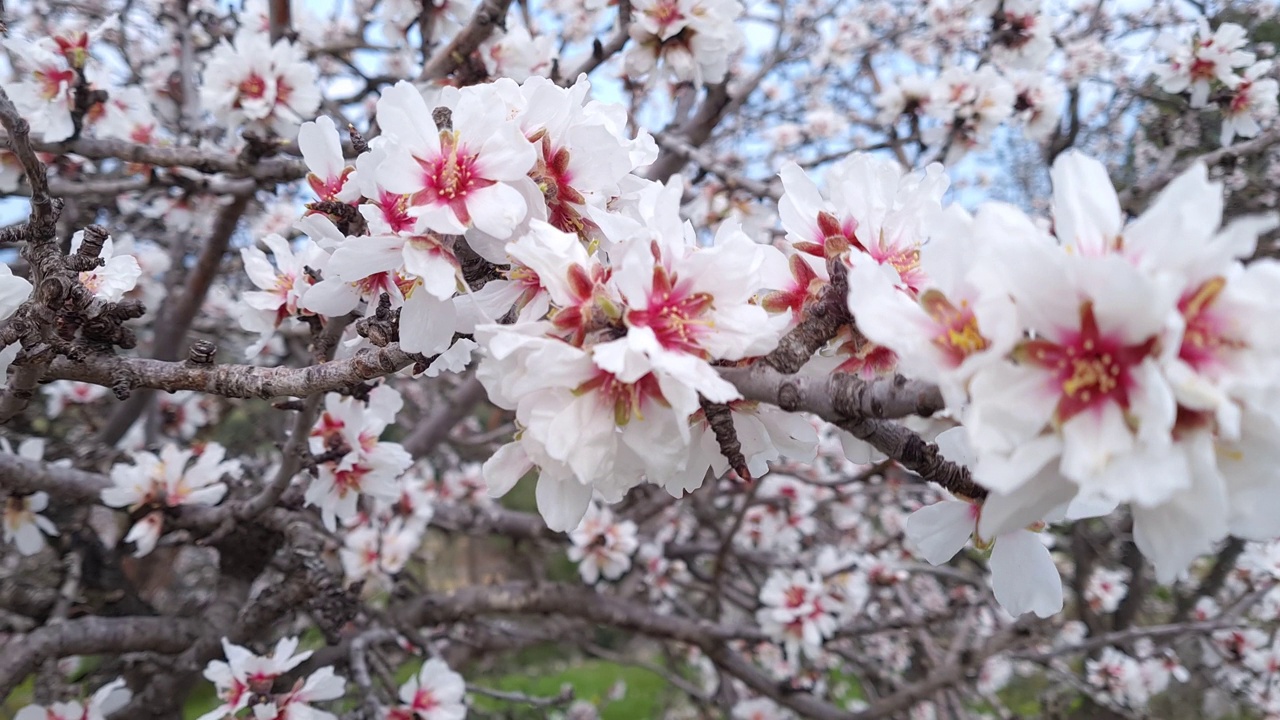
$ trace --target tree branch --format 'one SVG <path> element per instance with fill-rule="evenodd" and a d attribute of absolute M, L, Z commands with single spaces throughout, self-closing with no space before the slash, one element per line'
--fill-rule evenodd
<path fill-rule="evenodd" d="M 456 34 L 452 41 L 425 64 L 418 78 L 420 82 L 443 80 L 452 73 L 486 40 L 491 36 L 495 28 L 504 26 L 508 9 L 513 0 L 484 0 L 476 9 L 467 25 Z"/>
<path fill-rule="evenodd" d="M 582 64 L 565 75 L 561 81 L 560 85 L 572 85 L 579 76 L 589 74 L 616 54 L 621 51 L 628 41 L 632 10 L 630 0 L 619 0 L 617 7 L 618 16 L 615 33 L 606 43 L 602 43 L 597 39 L 593 45 L 592 53 Z"/>
<path fill-rule="evenodd" d="M 405 450 L 415 457 L 429 455 L 441 441 L 448 437 L 449 432 L 481 402 L 487 398 L 486 392 L 481 382 L 473 376 L 462 382 L 452 395 L 437 411 L 425 419 L 420 421 L 403 443 Z"/>
<path fill-rule="evenodd" d="M 89 357 L 79 361 L 62 358 L 55 360 L 48 374 L 49 378 L 81 381 L 110 387 L 126 394 L 135 388 L 150 388 L 168 391 L 191 390 L 232 398 L 305 397 L 314 393 L 343 389 L 371 379 L 389 375 L 422 360 L 422 356 L 401 351 L 397 342 L 382 348 L 362 350 L 351 358 L 298 368 L 280 367 L 261 367 L 237 364 L 209 365 L 103 355 Z"/>
<path fill-rule="evenodd" d="M 152 345 L 152 353 L 156 360 L 169 361 L 176 360 L 182 352 L 182 341 L 201 307 L 216 277 L 238 223 L 247 208 L 251 196 L 246 194 L 236 197 L 221 210 L 194 266 L 187 276 L 182 295 L 166 308 L 158 319 Z M 136 393 L 116 409 L 99 435 L 99 441 L 112 446 L 120 440 L 146 408 L 150 400 L 150 393 Z"/>
<path fill-rule="evenodd" d="M 723 377 L 738 388 L 746 399 L 765 402 L 783 407 L 809 411 L 828 419 L 840 416 L 849 417 L 901 418 L 913 415 L 928 417 L 944 409 L 945 403 L 937 386 L 898 375 L 865 381 L 851 374 L 841 373 L 818 376 L 785 374 L 764 363 L 757 363 L 748 367 L 729 367 L 717 368 Z"/>
<path fill-rule="evenodd" d="M 199 619 L 136 617 L 84 617 L 35 630 L 16 641 L 9 641 L 0 655 L 0 697 L 7 697 L 17 684 L 43 661 L 72 655 L 115 654 L 146 651 L 167 654 L 181 654 L 200 638 L 205 623 Z"/>

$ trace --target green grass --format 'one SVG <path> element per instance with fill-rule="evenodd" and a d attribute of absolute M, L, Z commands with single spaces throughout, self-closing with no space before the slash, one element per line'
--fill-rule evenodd
<path fill-rule="evenodd" d="M 586 660 L 557 671 L 536 669 L 489 678 L 478 678 L 476 684 L 499 690 L 522 693 L 533 696 L 550 697 L 558 695 L 565 683 L 573 687 L 575 699 L 586 700 L 602 707 L 601 720 L 659 720 L 673 694 L 665 680 L 656 674 L 644 669 L 598 660 Z M 509 718 L 546 718 L 546 709 L 526 706 L 475 695 L 474 708 Z M 621 699 L 611 702 L 607 698 L 611 690 L 618 681 L 625 683 L 625 692 Z"/>

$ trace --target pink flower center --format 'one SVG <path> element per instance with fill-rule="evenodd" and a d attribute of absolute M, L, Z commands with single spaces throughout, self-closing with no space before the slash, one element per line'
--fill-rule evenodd
<path fill-rule="evenodd" d="M 265 79 L 256 73 L 252 73 L 238 85 L 238 90 L 242 99 L 258 100 L 263 98 L 266 92 L 267 86 Z"/>
<path fill-rule="evenodd" d="M 378 199 L 375 204 L 381 212 L 384 220 L 390 227 L 393 232 L 400 233 L 411 231 L 415 224 L 415 220 L 407 213 L 411 197 L 402 195 L 397 195 L 380 190 Z"/>
<path fill-rule="evenodd" d="M 583 241 L 587 240 L 587 230 L 597 228 L 595 224 L 584 217 L 574 205 L 586 205 L 585 197 L 571 185 L 573 177 L 569 169 L 570 154 L 567 148 L 554 148 L 549 137 L 544 135 L 540 142 L 541 156 L 530 174 L 542 191 L 548 207 L 548 222 L 561 231 L 578 235 Z"/>
<path fill-rule="evenodd" d="M 989 344 L 979 331 L 976 317 L 966 301 L 962 300 L 959 309 L 940 292 L 932 289 L 921 295 L 920 304 L 937 323 L 937 333 L 930 342 L 944 353 L 953 366 L 958 366 L 969 356 L 987 348 Z"/>
<path fill-rule="evenodd" d="M 578 395 L 588 392 L 596 392 L 604 406 L 613 408 L 615 423 L 620 426 L 624 426 L 633 418 L 644 419 L 643 411 L 647 405 L 656 402 L 665 406 L 667 402 L 663 395 L 656 378 L 652 373 L 646 374 L 634 383 L 624 383 L 612 374 L 602 370 L 597 370 L 595 376 L 575 389 L 574 393 Z"/>
<path fill-rule="evenodd" d="M 441 704 L 432 691 L 428 689 L 420 689 L 414 694 L 413 704 L 413 708 L 418 711 L 425 711 L 433 709 L 440 706 Z"/>
<path fill-rule="evenodd" d="M 423 171 L 423 189 L 413 196 L 414 204 L 440 204 L 449 206 L 462 224 L 470 224 L 471 220 L 466 204 L 466 198 L 470 192 L 493 185 L 494 181 L 480 177 L 476 154 L 469 152 L 465 145 L 459 145 L 457 132 L 444 131 L 440 133 L 441 153 L 431 160 L 417 160 Z"/>
<path fill-rule="evenodd" d="M 1215 61 L 1197 57 L 1192 62 L 1189 68 L 1189 73 L 1193 81 L 1204 80 L 1212 80 L 1216 75 L 1216 63 Z M 1205 48 L 1209 45 L 1206 43 Z"/>
<path fill-rule="evenodd" d="M 1061 394 L 1055 413 L 1056 423 L 1064 423 L 1085 410 L 1101 408 L 1112 402 L 1127 410 L 1129 406 L 1129 391 L 1133 383 L 1130 371 L 1149 354 L 1155 342 L 1154 337 L 1135 345 L 1126 345 L 1117 338 L 1102 337 L 1097 326 L 1092 303 L 1087 301 L 1081 305 L 1081 331 L 1063 333 L 1061 343 L 1040 339 L 1023 342 L 1015 351 L 1018 360 L 1052 372 L 1055 390 Z"/>
<path fill-rule="evenodd" d="M 697 345 L 697 340 L 713 324 L 711 318 L 704 317 L 713 305 L 713 298 L 710 294 L 693 292 L 691 281 L 681 281 L 671 276 L 663 266 L 657 265 L 654 270 L 652 287 L 646 307 L 628 311 L 626 318 L 630 325 L 652 329 L 660 343 L 666 348 L 705 357 L 706 353 Z"/>
<path fill-rule="evenodd" d="M 43 99 L 51 101 L 67 90 L 73 85 L 75 77 L 74 70 L 62 70 L 46 69 L 33 71 L 33 74 L 40 88 L 40 94 Z"/>
<path fill-rule="evenodd" d="M 335 472 L 334 489 L 339 497 L 345 497 L 352 492 L 357 493 L 361 492 L 363 478 L 372 469 L 360 463 L 356 463 L 352 468 Z"/>
<path fill-rule="evenodd" d="M 339 175 L 325 178 L 321 178 L 314 173 L 309 173 L 307 177 L 308 183 L 317 196 L 323 200 L 336 200 L 337 195 L 343 188 L 349 176 L 355 169 L 347 165 Z"/>
<path fill-rule="evenodd" d="M 670 26 L 684 19 L 685 17 L 678 7 L 678 3 L 674 0 L 664 0 L 645 12 L 658 24 L 660 29 L 665 30 Z"/>
<path fill-rule="evenodd" d="M 1179 309 L 1185 320 L 1185 329 L 1178 357 L 1199 371 L 1222 365 L 1226 352 L 1244 347 L 1244 342 L 1226 335 L 1228 324 L 1219 311 L 1215 312 L 1214 305 L 1227 281 L 1221 277 L 1214 277 L 1180 299 Z"/>
<path fill-rule="evenodd" d="M 101 289 L 104 283 L 104 279 L 102 275 L 99 271 L 82 271 L 79 276 L 80 281 L 83 286 L 92 293 L 98 293 Z"/>
<path fill-rule="evenodd" d="M 1240 83 L 1230 101 L 1227 108 L 1223 112 L 1229 116 L 1236 116 L 1241 115 L 1249 110 L 1251 103 L 1251 93 L 1252 81 L 1246 80 Z"/>

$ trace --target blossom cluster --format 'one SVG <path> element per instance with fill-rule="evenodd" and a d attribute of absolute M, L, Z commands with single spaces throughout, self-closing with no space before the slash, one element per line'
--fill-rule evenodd
<path fill-rule="evenodd" d="M 837 630 L 861 614 L 869 595 L 865 574 L 859 572 L 856 563 L 832 553 L 818 555 L 816 564 L 813 570 L 775 571 L 761 588 L 759 599 L 762 607 L 757 611 L 757 618 L 763 630 L 773 636 L 784 648 L 792 659 L 803 653 L 813 655 L 826 639 L 831 638 Z"/>
<path fill-rule="evenodd" d="M 769 351 L 787 325 L 788 313 L 771 314 L 754 303 L 756 291 L 735 278 L 760 278 L 764 288 L 784 284 L 784 256 L 732 227 L 722 228 L 713 247 L 699 248 L 693 229 L 679 217 L 680 186 L 641 181 L 630 172 L 654 158 L 651 138 L 621 139 L 618 108 L 586 101 L 584 80 L 567 90 L 535 77 L 522 85 L 507 81 L 439 93 L 430 103 L 407 82 L 387 90 L 378 102 L 378 121 L 384 132 L 353 165 L 345 165 L 332 123 L 307 124 L 299 141 L 312 171 L 311 184 L 322 200 L 299 225 L 309 236 L 303 261 L 280 241 L 274 269 L 252 249 L 244 251 L 253 281 L 264 290 L 252 296 L 246 327 L 270 329 L 288 315 L 340 316 L 361 307 L 371 315 L 382 301 L 398 312 L 398 339 L 402 350 L 436 356 L 427 374 L 465 365 L 474 342 L 453 336 L 472 331 L 488 353 L 479 373 L 495 403 L 515 409 L 522 436 L 485 467 L 496 494 L 504 493 L 534 462 L 540 467 L 539 504 L 552 527 L 567 530 L 577 525 L 595 488 L 614 498 L 644 478 L 666 478 L 672 494 L 696 487 L 719 458 L 708 450 L 709 422 L 704 418 L 691 429 L 688 420 L 700 412 L 699 396 L 719 404 L 740 398 L 736 390 L 716 374 L 709 361 L 735 360 Z M 459 247 L 464 238 L 468 249 L 505 270 L 476 291 L 463 281 Z M 790 425 L 776 414 L 741 405 L 738 413 L 755 417 L 758 436 L 770 422 L 783 439 L 812 428 Z M 322 482 L 311 485 L 311 503 L 340 481 L 321 466 Z M 701 448 L 692 458 L 647 448 L 672 445 Z M 763 436 L 750 457 L 759 471 L 769 456 Z M 400 459 L 370 480 L 389 479 L 408 465 Z M 557 375 L 528 374 L 545 361 L 563 368 Z M 353 498 L 334 517 L 349 518 L 354 509 Z M 493 322 L 514 312 L 514 326 Z M 358 437 L 349 437 L 345 446 L 360 448 Z"/>
<path fill-rule="evenodd" d="M 1189 93 L 1189 105 L 1193 108 L 1205 108 L 1211 104 L 1219 109 L 1222 115 L 1221 144 L 1228 147 L 1236 137 L 1253 138 L 1280 113 L 1280 83 L 1269 75 L 1274 64 L 1269 60 L 1258 60 L 1256 53 L 1245 49 L 1248 43 L 1247 29 L 1237 24 L 1225 21 L 1211 31 L 1207 20 L 1201 17 L 1194 32 L 1189 38 L 1172 32 L 1161 37 L 1161 47 L 1169 59 L 1156 67 L 1155 74 L 1161 89 L 1174 94 Z"/>
<path fill-rule="evenodd" d="M 135 556 L 142 557 L 153 551 L 163 532 L 167 509 L 195 505 L 212 506 L 221 502 L 228 490 L 223 477 L 239 478 L 243 470 L 237 460 L 225 460 L 226 449 L 216 443 L 207 443 L 199 450 L 183 449 L 172 443 L 163 446 L 159 454 L 141 451 L 132 454 L 132 462 L 113 465 L 110 475 L 113 484 L 101 491 L 102 503 L 110 507 L 125 508 L 138 517 L 123 540 L 135 544 Z"/>
<path fill-rule="evenodd" d="M 499 27 L 439 83 L 386 82 L 419 74 L 407 29 L 417 22 L 424 53 L 466 24 L 473 8 L 462 0 L 363 2 L 359 28 L 389 42 L 351 55 L 301 3 L 293 3 L 294 30 L 274 41 L 267 3 L 248 1 L 233 23 L 190 23 L 181 72 L 173 48 L 137 48 L 146 89 L 127 87 L 93 48 L 132 29 L 110 19 L 91 32 L 50 21 L 35 41 L 6 37 L 16 71 L 6 87 L 41 143 L 67 142 L 49 171 L 69 194 L 124 191 L 115 205 L 140 233 L 119 232 L 78 280 L 96 298 L 87 315 L 128 297 L 146 301 L 149 321 L 190 266 L 186 236 L 162 249 L 142 238 L 153 227 L 200 236 L 226 208 L 214 188 L 270 187 L 279 169 L 306 166 L 281 193 L 231 240 L 244 273 L 212 288 L 194 330 L 236 346 L 222 323 L 234 319 L 253 338 L 246 356 L 290 372 L 299 332 L 335 343 L 339 361 L 394 343 L 413 360 L 413 370 L 326 394 L 312 424 L 288 444 L 304 458 L 293 478 L 264 458 L 229 461 L 212 425 L 225 403 L 189 391 L 153 398 L 152 414 L 114 444 L 131 458 L 114 464 L 100 503 L 130 513 L 125 541 L 144 557 L 177 522 L 221 503 L 233 518 L 254 494 L 285 490 L 272 515 L 318 513 L 319 522 L 296 523 L 328 541 L 353 598 L 389 607 L 419 580 L 409 561 L 430 552 L 427 529 L 503 535 L 565 552 L 591 593 L 608 594 L 627 624 L 636 607 L 720 638 L 770 685 L 750 684 L 692 648 L 680 668 L 700 670 L 702 698 L 725 698 L 733 718 L 790 718 L 795 697 L 862 707 L 837 687 L 847 656 L 864 657 L 877 689 L 904 687 L 937 656 L 974 656 L 978 695 L 992 702 L 1013 677 L 1039 671 L 1022 657 L 1092 653 L 1083 622 L 1020 623 L 1059 640 L 979 658 L 977 651 L 1024 611 L 1047 617 L 1067 607 L 1058 570 L 1078 573 L 1075 614 L 1119 617 L 1147 591 L 1139 571 L 1072 562 L 1054 523 L 1081 519 L 1136 544 L 1167 583 L 1229 535 L 1250 540 L 1215 595 L 1257 602 L 1222 618 L 1199 648 L 1222 687 L 1275 714 L 1280 643 L 1258 628 L 1280 619 L 1280 519 L 1273 436 L 1280 427 L 1280 341 L 1268 331 L 1280 303 L 1280 263 L 1254 258 L 1274 219 L 1250 216 L 1222 228 L 1224 186 L 1194 164 L 1137 218 L 1141 187 L 1118 195 L 1101 164 L 1063 146 L 1087 145 L 1091 97 L 1127 97 L 1131 76 L 1079 90 L 1117 65 L 1118 52 L 1035 0 L 837 3 L 827 18 L 816 3 L 752 4 L 729 0 L 638 0 L 618 5 L 616 64 L 633 107 L 594 101 L 587 78 L 564 78 L 573 45 L 597 33 L 610 4 L 554 0 Z M 799 385 L 911 378 L 940 389 L 946 411 L 883 426 L 910 430 L 976 479 L 976 495 L 941 496 L 860 439 L 809 416 L 745 398 L 731 377 L 768 364 L 781 341 L 824 313 L 844 324 L 793 376 Z M 1242 27 L 1227 23 L 1165 38 L 1154 82 L 1222 115 L 1222 143 L 1258 135 L 1276 114 L 1276 80 Z M 265 656 L 230 642 L 205 670 L 221 704 L 204 718 L 333 718 L 317 705 L 342 698 L 347 682 L 328 666 L 307 675 L 299 638 L 285 637 Z M 1051 219 L 992 203 L 970 212 L 946 201 L 954 186 L 940 163 L 1008 140 L 1011 125 L 1055 157 Z M 1078 673 L 1098 703 L 1138 711 L 1188 673 L 1171 652 L 1124 639 L 1075 664 L 1036 660 L 1055 671 Z M 433 386 L 411 380 L 469 369 L 495 404 L 479 440 L 421 458 L 399 431 L 411 402 L 431 411 Z M 439 659 L 427 660 L 380 710 L 390 720 L 465 718 L 467 683 Z M 47 553 L 65 515 L 53 488 L 4 496 L 4 539 L 24 555 Z M 98 430 L 108 388 L 61 379 L 41 389 L 52 437 L 77 420 Z M 25 707 L 18 718 L 98 718 L 127 701 L 119 680 L 83 701 Z M 750 163 L 755 134 L 721 153 L 743 128 L 783 145 L 829 142 L 838 152 L 779 165 Z M 761 50 L 742 22 L 769 26 L 777 10 L 777 74 L 754 90 L 741 62 Z M 684 147 L 679 133 L 704 121 L 723 96 L 728 108 L 773 109 Z M 546 532 L 495 501 L 532 473 Z M 0 324 L 32 296 L 32 284 L 0 270 Z M 335 103 L 344 64 L 360 79 L 366 61 L 380 71 Z M 0 150 L 0 190 L 20 186 L 13 155 Z M 668 110 L 675 119 L 658 144 L 639 125 Z M 706 171 L 691 186 L 662 166 L 689 160 Z M 499 438 L 511 440 L 482 464 L 459 459 Z M 1191 613 L 1202 629 L 1221 612 L 1203 597 Z M 180 167 L 149 166 L 136 158 L 171 149 Z M 957 630 L 940 654 L 927 647 L 933 627 Z M 780 167 L 780 180 L 750 181 L 741 168 Z M 120 157 L 97 158 L 101 146 L 79 138 L 120 140 Z M 817 76 L 837 65 L 857 69 L 846 85 Z M 870 127 L 890 156 L 860 153 Z M 40 440 L 24 440 L 15 455 L 40 462 Z M 449 622 L 429 632 L 432 645 L 456 640 Z M 20 350 L 16 342 L 0 350 L 0 379 Z M 943 707 L 925 699 L 909 715 L 930 718 Z M 249 647 L 280 637 L 228 633 Z M 341 632 L 391 615 L 365 611 Z M 583 67 L 609 61 L 596 41 Z M 777 207 L 742 200 L 781 194 Z M 1174 590 L 1180 611 L 1194 583 Z"/>
<path fill-rule="evenodd" d="M 944 12 L 944 4 L 933 4 L 929 20 L 939 31 L 948 25 L 991 27 L 992 60 L 975 68 L 961 64 L 943 65 L 938 74 L 902 74 L 880 88 L 874 100 L 879 112 L 879 121 L 893 127 L 905 116 L 914 126 L 925 120 L 919 139 L 931 147 L 944 149 L 947 161 L 952 163 L 968 151 L 989 146 L 995 129 L 1012 120 L 1022 124 L 1027 138 L 1044 142 L 1058 127 L 1067 93 L 1061 82 L 1044 70 L 1045 62 L 1055 47 L 1050 18 L 1037 0 L 1020 0 L 1000 2 L 959 3 Z"/>
<path fill-rule="evenodd" d="M 299 638 L 282 638 L 268 655 L 258 655 L 223 638 L 222 645 L 226 660 L 212 660 L 204 670 L 204 677 L 214 684 L 220 705 L 201 716 L 199 720 L 217 720 L 241 717 L 268 718 L 287 718 L 304 717 L 316 720 L 334 720 L 337 716 L 312 707 L 312 703 L 337 699 L 345 692 L 345 681 L 328 666 L 318 669 L 306 678 L 297 680 L 286 692 L 276 693 L 273 688 L 277 680 L 309 658 L 312 651 L 297 652 Z"/>
<path fill-rule="evenodd" d="M 1126 222 L 1105 169 L 1094 160 L 1070 151 L 1055 162 L 1052 234 L 1009 205 L 986 204 L 972 217 L 957 212 L 920 251 L 920 275 L 854 256 L 849 304 L 862 334 L 893 351 L 903 374 L 938 381 L 973 453 L 975 478 L 994 493 L 983 503 L 977 536 L 987 540 L 1039 520 L 1096 515 L 1127 503 L 1133 512 L 1135 541 L 1166 583 L 1226 534 L 1264 540 L 1280 532 L 1271 509 L 1273 448 L 1267 441 L 1279 417 L 1275 339 L 1259 330 L 1280 308 L 1276 286 L 1280 264 L 1270 260 L 1251 261 L 1258 235 L 1276 225 L 1270 217 L 1243 218 L 1221 229 L 1222 189 L 1196 164 L 1174 181 L 1141 216 Z"/>
<path fill-rule="evenodd" d="M 741 28 L 734 22 L 745 10 L 739 0 L 639 0 L 631 4 L 632 14 L 629 31 L 633 44 L 625 56 L 625 65 L 628 72 L 638 77 L 651 74 L 660 61 L 671 81 L 698 84 L 713 84 L 724 80 L 732 56 L 743 42 Z"/>

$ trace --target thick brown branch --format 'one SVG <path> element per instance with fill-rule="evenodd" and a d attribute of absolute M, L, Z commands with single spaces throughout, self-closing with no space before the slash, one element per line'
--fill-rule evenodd
<path fill-rule="evenodd" d="M 227 397 L 242 398 L 304 397 L 313 393 L 342 389 L 372 379 L 392 374 L 421 360 L 421 356 L 401 351 L 397 343 L 383 348 L 365 350 L 350 358 L 301 368 L 248 366 L 244 365 L 198 365 L 189 363 L 109 356 L 92 356 L 78 362 L 63 358 L 55 360 L 47 376 L 51 378 L 76 380 L 110 387 L 151 388 L 168 391 L 191 390 Z"/>
<path fill-rule="evenodd" d="M 0 697 L 6 697 L 21 680 L 45 660 L 75 655 L 89 655 L 105 653 L 151 652 L 177 654 L 186 651 L 200 636 L 205 624 L 199 619 L 136 617 L 84 617 L 41 628 L 5 644 L 0 655 Z"/>
<path fill-rule="evenodd" d="M 732 100 L 726 81 L 709 87 L 697 113 L 675 132 L 690 146 L 699 147 L 710 137 L 711 133 L 723 117 Z M 664 150 L 657 160 L 649 166 L 646 175 L 649 179 L 664 183 L 683 168 L 688 161 L 687 157 L 680 153 L 668 150 Z"/>
<path fill-rule="evenodd" d="M 978 500 L 986 497 L 987 491 L 975 483 L 967 469 L 943 458 L 935 444 L 927 442 L 908 428 L 880 419 L 876 416 L 899 417 L 915 414 L 929 416 L 943 408 L 944 404 L 937 388 L 931 385 L 898 377 L 868 382 L 843 374 L 821 377 L 786 375 L 762 363 L 748 368 L 719 368 L 722 376 L 734 384 L 747 399 L 774 404 L 787 411 L 807 411 L 839 426 L 927 480 L 935 482 L 954 494 Z"/>
<path fill-rule="evenodd" d="M 700 395 L 699 400 L 705 417 L 730 468 L 738 474 L 743 481 L 750 481 L 751 477 L 733 421 L 730 406 L 723 403 L 712 403 Z"/>
<path fill-rule="evenodd" d="M 1198 162 L 1212 168 L 1225 160 L 1256 155 L 1280 143 L 1280 127 L 1274 127 L 1261 133 L 1257 137 L 1193 157 L 1145 176 L 1119 194 L 1121 205 L 1128 212 L 1136 214 L 1151 196 L 1192 165 Z"/>
<path fill-rule="evenodd" d="M 300 158 L 284 157 L 263 158 L 252 164 L 244 163 L 234 154 L 188 146 L 169 147 L 138 143 L 112 138 L 80 138 L 70 142 L 38 142 L 34 144 L 36 150 L 57 154 L 73 154 L 92 159 L 116 159 L 127 162 L 164 167 L 186 167 L 205 173 L 225 173 L 232 176 L 253 178 L 265 182 L 287 182 L 305 177 L 308 171 L 305 164 Z"/>
<path fill-rule="evenodd" d="M 0 87 L 0 123 L 7 133 L 9 147 L 20 163 L 31 189 L 30 214 L 23 235 L 27 243 L 22 254 L 30 265 L 35 302 L 54 307 L 41 308 L 46 312 L 37 317 L 38 324 L 30 329 L 31 334 L 48 334 L 52 310 L 67 296 L 57 287 L 65 278 L 55 276 L 60 269 L 61 253 L 56 240 L 56 224 L 60 206 L 50 195 L 46 168 L 36 155 L 29 133 L 30 127 L 5 92 Z M 6 422 L 24 410 L 30 402 L 47 360 L 41 357 L 28 366 L 18 368 L 8 383 L 0 402 L 0 423 Z M 35 338 L 23 338 L 24 349 L 35 344 Z"/>
<path fill-rule="evenodd" d="M 28 459 L 10 453 L 0 453 L 0 487 L 11 493 L 23 494 L 41 491 L 65 501 L 80 502 L 96 502 L 102 490 L 111 483 L 106 476 Z"/>
<path fill-rule="evenodd" d="M 937 386 L 898 375 L 865 381 L 853 375 L 842 373 L 819 376 L 785 374 L 763 363 L 757 363 L 749 367 L 718 368 L 722 377 L 734 384 L 746 399 L 770 403 L 789 410 L 806 410 L 828 419 L 835 417 L 870 417 L 892 419 L 915 415 L 928 417 L 942 410 L 946 406 Z"/>

